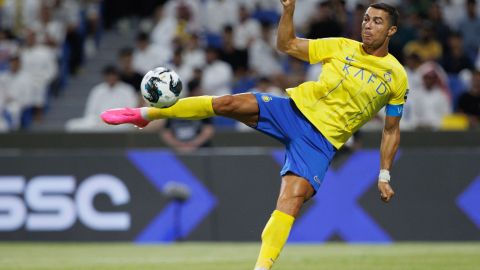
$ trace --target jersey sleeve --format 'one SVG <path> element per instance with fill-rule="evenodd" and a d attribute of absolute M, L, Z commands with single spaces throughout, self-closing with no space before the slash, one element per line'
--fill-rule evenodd
<path fill-rule="evenodd" d="M 323 61 L 326 59 L 333 57 L 334 52 L 338 52 L 341 48 L 342 38 L 323 38 L 321 39 L 309 40 L 309 58 L 310 64 L 315 64 Z"/>
<path fill-rule="evenodd" d="M 388 102 L 389 105 L 401 105 L 405 103 L 406 102 L 409 89 L 407 77 L 406 76 L 400 81 L 399 86 L 392 94 Z"/>

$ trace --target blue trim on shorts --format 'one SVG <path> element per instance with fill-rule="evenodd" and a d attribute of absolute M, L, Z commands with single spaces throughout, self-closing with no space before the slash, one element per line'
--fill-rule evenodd
<path fill-rule="evenodd" d="M 253 93 L 256 97 L 259 108 L 259 118 L 256 129 L 270 136 L 275 138 L 284 144 L 286 148 L 286 152 L 284 164 L 280 174 L 284 175 L 289 172 L 291 172 L 308 180 L 316 192 L 323 181 L 326 172 L 336 152 L 335 148 L 323 135 L 320 131 L 310 123 L 298 109 L 292 99 L 263 93 Z"/>

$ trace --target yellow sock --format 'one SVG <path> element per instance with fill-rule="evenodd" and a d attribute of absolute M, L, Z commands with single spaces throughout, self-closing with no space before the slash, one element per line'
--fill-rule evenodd
<path fill-rule="evenodd" d="M 159 108 L 149 107 L 146 112 L 146 116 L 147 120 L 151 120 L 169 118 L 176 118 L 193 120 L 202 119 L 210 117 L 215 116 L 212 105 L 213 96 L 197 96 L 195 97 L 191 97 L 179 99 L 173 106 L 166 108 Z"/>
<path fill-rule="evenodd" d="M 270 269 L 278 257 L 286 242 L 288 238 L 290 231 L 295 219 L 294 217 L 282 212 L 275 210 L 272 214 L 263 231 L 262 236 L 262 243 L 261 248 L 255 267 L 256 270 L 266 270 Z"/>

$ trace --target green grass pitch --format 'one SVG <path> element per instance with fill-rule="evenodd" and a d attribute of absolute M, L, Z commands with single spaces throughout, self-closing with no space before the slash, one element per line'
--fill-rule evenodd
<path fill-rule="evenodd" d="M 253 269 L 260 243 L 185 243 L 166 245 L 144 245 L 100 243 L 71 243 L 67 244 L 39 243 L 0 243 L 0 269 L 24 270 L 31 269 L 73 270 L 75 269 L 108 270 L 152 269 L 159 270 L 238 270 Z M 323 245 L 287 245 L 274 268 L 276 270 L 372 270 L 380 269 L 401 270 L 480 270 L 480 241 L 469 243 L 406 243 L 387 245 L 351 245 L 336 243 L 331 243 Z"/>

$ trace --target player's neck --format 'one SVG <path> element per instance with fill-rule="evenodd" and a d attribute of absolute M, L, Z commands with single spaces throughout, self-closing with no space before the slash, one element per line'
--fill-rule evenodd
<path fill-rule="evenodd" d="M 368 46 L 364 44 L 362 44 L 362 47 L 364 51 L 368 54 L 379 57 L 384 57 L 388 55 L 388 44 L 384 44 L 381 46 L 376 48 L 372 46 Z"/>

